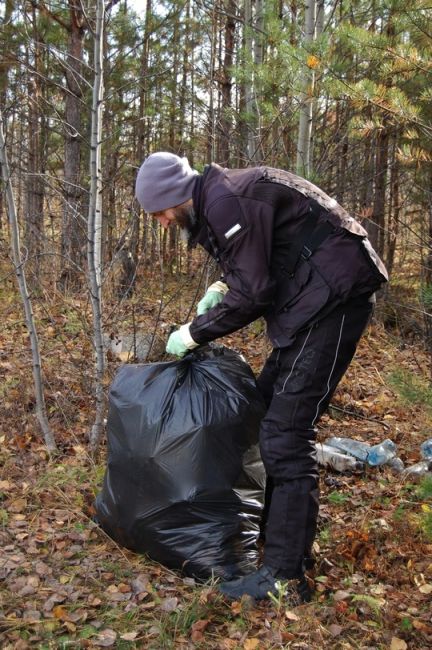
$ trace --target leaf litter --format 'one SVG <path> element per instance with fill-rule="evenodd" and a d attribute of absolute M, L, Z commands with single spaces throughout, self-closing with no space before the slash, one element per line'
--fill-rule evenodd
<path fill-rule="evenodd" d="M 320 519 L 315 549 L 318 560 L 316 575 L 317 592 L 313 603 L 295 608 L 276 608 L 273 603 L 225 602 L 211 584 L 201 585 L 114 544 L 94 522 L 93 500 L 101 485 L 105 457 L 95 462 L 87 453 L 86 433 L 92 413 L 81 382 L 76 379 L 76 368 L 82 361 L 76 349 L 69 370 L 63 374 L 62 383 L 68 384 L 67 395 L 74 393 L 70 403 L 54 395 L 61 390 L 54 366 L 46 368 L 52 390 L 48 402 L 66 409 L 62 418 L 52 411 L 60 437 L 61 455 L 50 460 L 42 446 L 30 412 L 20 419 L 13 416 L 16 400 L 31 402 L 31 379 L 22 349 L 3 337 L 1 349 L 9 352 L 0 361 L 23 372 L 20 390 L 11 382 L 5 394 L 0 453 L 0 579 L 0 646 L 8 650 L 57 647 L 182 648 L 220 649 L 327 648 L 338 650 L 381 648 L 426 650 L 432 646 L 432 615 L 430 605 L 432 589 L 432 541 L 421 529 L 421 517 L 428 516 L 430 505 L 416 497 L 416 486 L 404 483 L 387 468 L 368 470 L 363 474 L 337 475 L 322 470 Z M 333 399 L 333 406 L 320 422 L 318 440 L 334 435 L 348 436 L 374 444 L 386 436 L 394 439 L 407 463 L 419 461 L 418 449 L 431 423 L 418 407 L 403 404 L 385 379 L 388 365 L 428 368 L 422 350 L 411 345 L 400 350 L 379 326 L 373 327 L 361 343 L 357 356 Z M 247 327 L 223 342 L 244 353 L 256 372 L 261 367 L 267 348 L 262 335 Z M 55 338 L 50 338 L 51 355 L 55 349 Z"/>

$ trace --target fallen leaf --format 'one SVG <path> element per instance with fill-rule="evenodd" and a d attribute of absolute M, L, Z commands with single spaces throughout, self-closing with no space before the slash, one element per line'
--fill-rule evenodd
<path fill-rule="evenodd" d="M 133 641 L 138 635 L 138 633 L 136 632 L 130 632 L 120 635 L 120 637 L 122 640 L 129 641 Z"/>
<path fill-rule="evenodd" d="M 259 640 L 255 638 L 249 638 L 251 639 L 246 639 L 243 646 L 244 650 L 256 650 L 259 646 Z"/>
<path fill-rule="evenodd" d="M 348 603 L 345 601 L 339 601 L 341 602 L 337 602 L 335 606 L 335 610 L 339 613 L 344 613 L 347 611 L 348 607 Z"/>
<path fill-rule="evenodd" d="M 213 589 L 211 588 L 206 588 L 202 590 L 200 594 L 199 599 L 200 604 L 204 604 L 208 602 L 209 602 L 212 592 L 213 594 Z"/>
<path fill-rule="evenodd" d="M 407 650 L 408 647 L 406 642 L 402 639 L 395 637 L 393 637 L 391 641 L 390 648 L 390 650 Z"/>
<path fill-rule="evenodd" d="M 432 584 L 428 583 L 430 584 L 425 584 L 420 586 L 419 589 L 420 592 L 424 594 L 431 594 L 432 592 Z"/>
<path fill-rule="evenodd" d="M 54 593 L 46 600 L 43 606 L 43 610 L 46 612 L 50 612 L 56 604 L 57 603 L 61 603 L 65 601 L 66 597 L 59 594 L 55 593 Z"/>
<path fill-rule="evenodd" d="M 297 615 L 293 612 L 289 610 L 286 610 L 285 612 L 285 616 L 289 621 L 293 621 L 294 622 L 299 620 L 299 616 Z"/>
<path fill-rule="evenodd" d="M 431 626 L 424 622 L 417 619 L 413 621 L 413 627 L 418 630 L 428 634 L 432 634 L 432 626 Z"/>
<path fill-rule="evenodd" d="M 192 626 L 191 629 L 192 630 L 191 635 L 191 640 L 196 643 L 201 641 L 205 638 L 203 633 L 210 621 L 206 619 L 196 621 Z"/>
<path fill-rule="evenodd" d="M 98 634 L 92 641 L 93 644 L 99 647 L 108 647 L 113 646 L 115 642 L 117 637 L 117 633 L 111 629 L 105 629 Z"/>
<path fill-rule="evenodd" d="M 351 598 L 352 594 L 346 591 L 340 590 L 339 590 L 334 593 L 333 598 L 335 602 L 345 601 L 346 600 L 350 598 Z"/>
<path fill-rule="evenodd" d="M 178 598 L 176 597 L 171 597 L 163 600 L 161 604 L 161 609 L 166 612 L 174 612 L 178 605 Z"/>
<path fill-rule="evenodd" d="M 33 610 L 28 610 L 23 613 L 23 619 L 29 621 L 37 621 L 41 619 L 41 614 L 39 611 Z"/>
<path fill-rule="evenodd" d="M 237 647 L 238 647 L 237 642 L 236 640 L 227 638 L 222 640 L 221 647 L 225 650 L 232 650 Z"/>
<path fill-rule="evenodd" d="M 233 601 L 230 606 L 231 610 L 234 615 L 239 615 L 242 611 L 242 605 L 240 601 Z"/>
<path fill-rule="evenodd" d="M 68 631 L 72 632 L 72 633 L 76 631 L 77 627 L 75 624 L 69 621 L 64 621 L 63 625 L 68 629 Z"/>
<path fill-rule="evenodd" d="M 27 506 L 27 500 L 22 498 L 19 498 L 15 500 L 9 505 L 8 510 L 13 513 L 22 513 L 25 509 Z"/>
<path fill-rule="evenodd" d="M 205 630 L 209 623 L 209 619 L 201 619 L 192 624 L 191 629 L 195 631 L 196 630 L 202 631 Z"/>
<path fill-rule="evenodd" d="M 343 628 L 339 625 L 335 624 L 331 624 L 328 629 L 330 633 L 333 637 L 340 635 L 343 630 Z"/>
<path fill-rule="evenodd" d="M 156 602 L 154 601 L 150 601 L 146 603 L 140 605 L 141 608 L 145 610 L 150 610 L 156 607 Z"/>
<path fill-rule="evenodd" d="M 54 607 L 52 611 L 55 618 L 60 619 L 58 620 L 66 621 L 68 618 L 68 613 L 64 606 L 63 605 L 59 605 Z"/>
<path fill-rule="evenodd" d="M 151 586 L 149 582 L 148 576 L 144 574 L 137 576 L 131 583 L 132 590 L 136 594 L 140 593 L 147 592 L 151 590 Z"/>

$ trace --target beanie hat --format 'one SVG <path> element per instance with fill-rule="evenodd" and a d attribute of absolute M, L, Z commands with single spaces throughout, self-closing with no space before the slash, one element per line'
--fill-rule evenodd
<path fill-rule="evenodd" d="M 137 200 L 147 213 L 163 211 L 177 206 L 192 198 L 193 186 L 197 172 L 191 168 L 186 157 L 181 158 L 174 154 L 167 152 L 158 152 L 150 155 L 144 162 L 138 172 L 135 191 Z"/>

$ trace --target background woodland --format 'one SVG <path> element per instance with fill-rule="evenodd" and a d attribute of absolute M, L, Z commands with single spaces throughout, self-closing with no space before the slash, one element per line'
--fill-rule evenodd
<path fill-rule="evenodd" d="M 390 272 L 391 281 L 380 296 L 374 322 L 322 425 L 322 434 L 349 435 L 372 442 L 391 436 L 409 464 L 418 461 L 418 444 L 430 436 L 432 350 L 432 11 L 428 1 L 368 0 L 214 0 L 144 1 L 110 0 L 4 0 L 0 5 L 0 317 L 0 538 L 6 551 L 0 574 L 6 581 L 5 599 L 0 598 L 0 631 L 5 630 L 5 648 L 113 646 L 117 647 L 254 649 L 259 648 L 428 648 L 432 638 L 430 614 L 432 530 L 431 487 L 403 486 L 386 471 L 365 477 L 325 478 L 319 543 L 322 559 L 319 605 L 297 619 L 280 605 L 274 609 L 225 608 L 208 590 L 199 594 L 168 572 L 115 547 L 92 522 L 92 503 L 102 478 L 107 388 L 120 362 L 162 359 L 169 328 L 188 321 L 216 270 L 203 251 L 187 249 L 173 228 L 166 232 L 141 212 L 133 195 L 137 169 L 148 154 L 162 149 L 186 156 L 200 173 L 210 161 L 231 167 L 266 165 L 293 170 L 318 184 L 361 221 Z M 222 342 L 244 352 L 254 371 L 259 372 L 269 347 L 260 320 Z M 102 461 L 92 453 L 100 446 Z"/>
<path fill-rule="evenodd" d="M 40 318 L 42 356 L 46 346 L 42 331 L 56 319 L 49 306 L 61 304 L 65 330 L 85 330 L 96 353 L 96 384 L 103 381 L 102 337 L 118 335 L 118 330 L 153 332 L 172 317 L 165 309 L 196 282 L 207 283 L 210 271 L 201 252 L 187 252 L 173 229 L 166 233 L 141 214 L 133 193 L 136 172 L 144 158 L 153 151 L 168 150 L 186 156 L 199 172 L 212 160 L 230 168 L 264 164 L 294 170 L 317 183 L 361 220 L 393 277 L 380 314 L 387 326 L 402 328 L 402 334 L 419 336 L 432 354 L 432 261 L 431 152 L 431 14 L 427 3 L 422 0 L 411 9 L 399 0 L 374 3 L 309 1 L 304 4 L 275 0 L 151 2 L 55 2 L 6 0 L 0 11 L 0 105 L 20 247 L 14 266 L 23 269 L 34 309 Z M 0 193 L 0 243 L 7 261 L 11 233 L 4 193 Z M 160 301 L 156 324 L 145 312 L 155 299 Z M 180 303 L 177 318 L 183 322 L 189 309 Z M 5 263 L 3 285 L 13 281 Z M 93 310 L 87 310 L 80 301 L 86 294 Z M 97 148 L 98 164 L 92 167 L 91 158 Z M 173 292 L 171 278 L 177 278 L 177 291 Z M 207 271 L 197 281 L 197 268 Z M 7 309 L 2 322 L 9 322 Z M 93 128 L 97 116 L 97 135 Z"/>

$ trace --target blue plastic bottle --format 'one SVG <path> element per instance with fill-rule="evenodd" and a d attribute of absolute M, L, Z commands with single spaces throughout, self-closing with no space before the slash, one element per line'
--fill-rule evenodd
<path fill-rule="evenodd" d="M 383 442 L 373 446 L 370 448 L 369 453 L 367 459 L 368 464 L 372 466 L 379 466 L 385 464 L 390 460 L 396 456 L 397 449 L 396 445 L 393 441 L 389 439 L 385 439 Z"/>
<path fill-rule="evenodd" d="M 422 457 L 426 460 L 432 460 L 432 438 L 430 438 L 422 443 L 420 447 Z"/>

